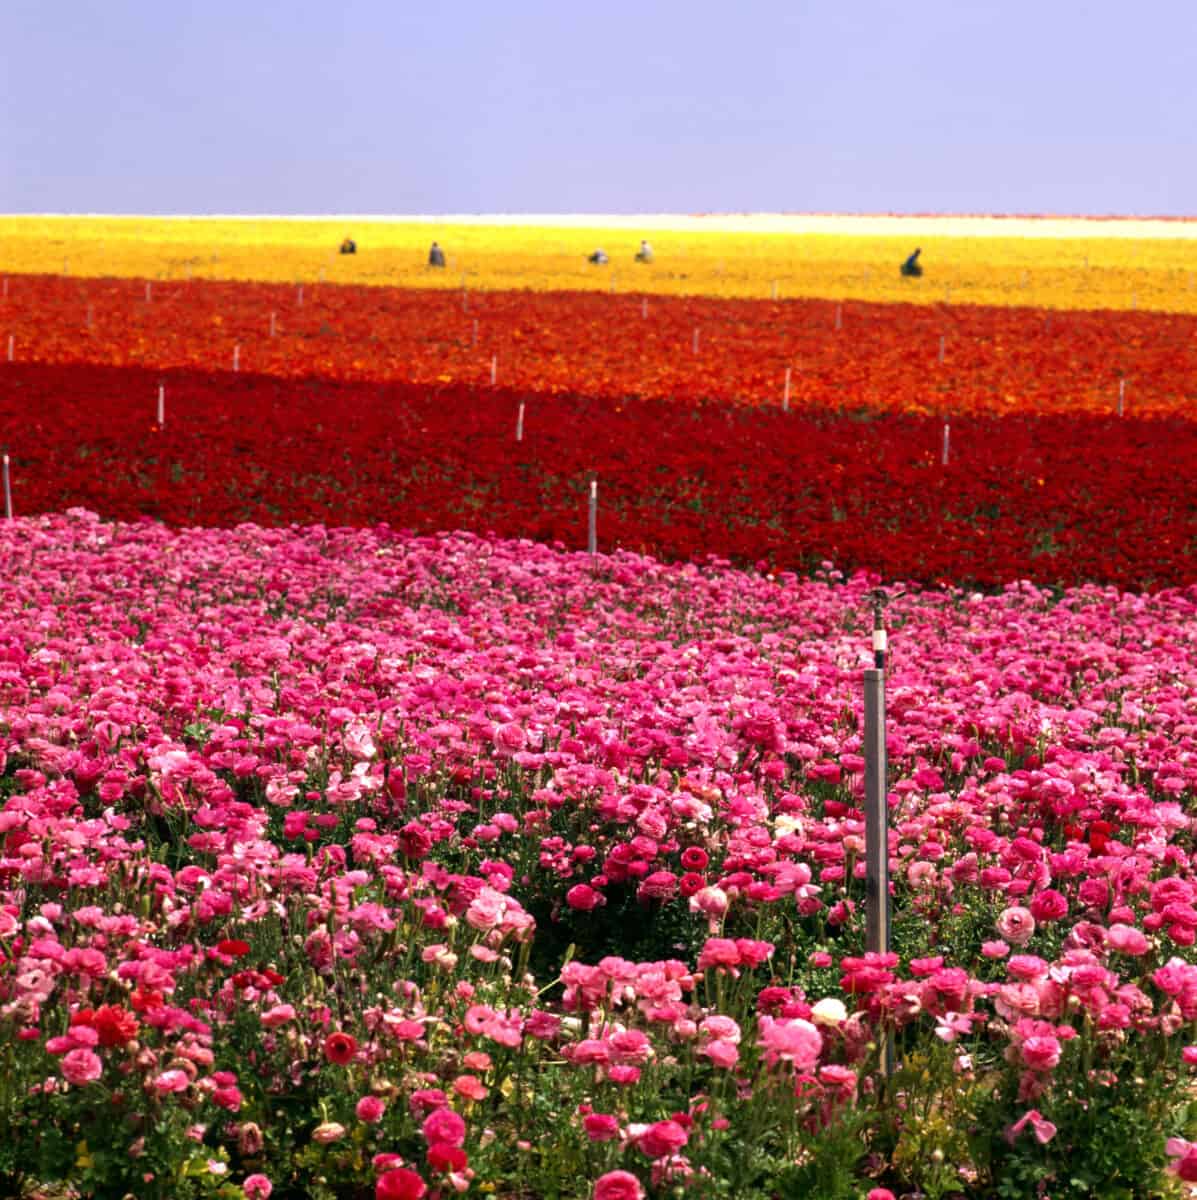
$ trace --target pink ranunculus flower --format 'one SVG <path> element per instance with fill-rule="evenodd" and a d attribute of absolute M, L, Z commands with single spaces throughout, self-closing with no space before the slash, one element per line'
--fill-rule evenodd
<path fill-rule="evenodd" d="M 458 1148 L 464 1143 L 466 1132 L 466 1124 L 463 1118 L 450 1108 L 441 1108 L 429 1115 L 422 1124 L 421 1131 L 429 1144 L 447 1144 Z"/>
<path fill-rule="evenodd" d="M 714 1039 L 706 1044 L 699 1052 L 700 1055 L 706 1057 L 717 1067 L 729 1069 L 737 1064 L 739 1056 L 739 1051 L 736 1043 L 723 1039 Z"/>
<path fill-rule="evenodd" d="M 1032 1128 L 1035 1137 L 1041 1144 L 1045 1144 L 1053 1138 L 1057 1131 L 1057 1127 L 1043 1116 L 1037 1109 L 1030 1109 L 1021 1118 L 1007 1129 L 1005 1135 L 1007 1140 L 1012 1144 L 1029 1124 Z"/>
<path fill-rule="evenodd" d="M 570 908 L 581 911 L 590 911 L 606 903 L 605 898 L 602 893 L 585 884 L 578 884 L 568 890 L 566 897 L 566 903 Z"/>
<path fill-rule="evenodd" d="M 1108 945 L 1112 950 L 1132 956 L 1138 956 L 1148 953 L 1151 947 L 1149 939 L 1138 929 L 1130 925 L 1115 923 L 1108 928 L 1107 933 Z"/>
<path fill-rule="evenodd" d="M 367 1095 L 360 1098 L 355 1107 L 355 1112 L 359 1120 L 367 1124 L 373 1124 L 378 1122 L 385 1112 L 386 1106 L 385 1101 L 375 1095 Z"/>
<path fill-rule="evenodd" d="M 765 1015 L 760 1018 L 758 1045 L 764 1050 L 765 1061 L 774 1066 L 778 1061 L 790 1063 L 797 1072 L 810 1071 L 816 1064 L 822 1049 L 822 1037 L 815 1025 L 801 1018 L 787 1019 L 778 1019 Z"/>
<path fill-rule="evenodd" d="M 1055 889 L 1047 888 L 1037 894 L 1032 900 L 1030 906 L 1031 915 L 1037 922 L 1046 923 L 1061 919 L 1068 912 L 1068 902 L 1062 893 Z"/>
<path fill-rule="evenodd" d="M 260 1014 L 260 1023 L 268 1028 L 274 1028 L 296 1018 L 296 1012 L 291 1004 L 278 1004 Z"/>
<path fill-rule="evenodd" d="M 998 917 L 996 923 L 997 930 L 1004 940 L 1015 946 L 1022 946 L 1029 942 L 1035 931 L 1036 923 L 1030 910 L 1020 906 L 1012 906 L 1005 909 Z"/>
<path fill-rule="evenodd" d="M 153 1085 L 159 1092 L 164 1094 L 185 1091 L 190 1084 L 189 1076 L 183 1070 L 175 1068 L 160 1073 L 153 1081 Z"/>
<path fill-rule="evenodd" d="M 644 1131 L 637 1140 L 638 1148 L 648 1157 L 656 1159 L 674 1154 L 689 1141 L 689 1135 L 680 1123 L 672 1120 L 658 1121 Z"/>
<path fill-rule="evenodd" d="M 71 1083 L 79 1087 L 97 1080 L 102 1076 L 103 1065 L 101 1060 L 91 1049 L 79 1048 L 68 1052 L 61 1061 L 62 1074 Z"/>
<path fill-rule="evenodd" d="M 1021 1046 L 1021 1053 L 1023 1061 L 1026 1065 L 1037 1071 L 1048 1071 L 1054 1069 L 1060 1061 L 1062 1047 L 1057 1038 L 1049 1036 L 1034 1036 L 1026 1039 Z"/>
<path fill-rule="evenodd" d="M 1165 1145 L 1166 1152 L 1172 1160 L 1168 1169 L 1184 1182 L 1197 1182 L 1197 1144 L 1180 1137 L 1173 1137 L 1168 1139 Z"/>
<path fill-rule="evenodd" d="M 621 1170 L 614 1170 L 601 1176 L 596 1180 L 591 1200 L 644 1200 L 645 1192 L 637 1177 L 629 1172 Z"/>
<path fill-rule="evenodd" d="M 243 1183 L 242 1188 L 247 1200 L 269 1200 L 273 1190 L 273 1185 L 268 1177 L 258 1172 L 247 1177 Z"/>
<path fill-rule="evenodd" d="M 615 1116 L 601 1113 L 589 1113 L 583 1119 L 583 1127 L 589 1140 L 593 1142 L 605 1142 L 615 1140 L 619 1135 L 619 1121 Z"/>

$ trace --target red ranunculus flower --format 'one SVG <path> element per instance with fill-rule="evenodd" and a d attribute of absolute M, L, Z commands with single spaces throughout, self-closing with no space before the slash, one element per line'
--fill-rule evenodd
<path fill-rule="evenodd" d="M 323 1044 L 323 1052 L 328 1061 L 337 1065 L 345 1065 L 352 1061 L 358 1047 L 358 1043 L 352 1035 L 339 1031 L 331 1034 L 326 1038 Z"/>
<path fill-rule="evenodd" d="M 422 1178 L 415 1172 L 405 1168 L 396 1168 L 381 1175 L 376 1183 L 375 1200 L 421 1200 L 427 1190 L 427 1186 Z"/>

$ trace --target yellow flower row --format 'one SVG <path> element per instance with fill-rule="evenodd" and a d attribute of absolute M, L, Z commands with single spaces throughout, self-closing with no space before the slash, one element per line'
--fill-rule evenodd
<path fill-rule="evenodd" d="M 1047 236 L 1029 221 L 994 221 L 976 236 L 983 222 L 942 220 L 810 219 L 795 232 L 783 232 L 784 218 L 753 229 L 751 219 L 710 221 L 680 218 L 669 228 L 658 218 L 601 227 L 584 222 L 530 225 L 453 222 L 284 219 L 0 217 L 0 273 L 66 273 L 83 276 L 183 277 L 443 287 L 607 290 L 752 298 L 814 297 L 899 302 L 1197 311 L 1197 241 L 1184 226 L 1148 225 L 1151 236 L 1121 236 L 1091 222 L 1053 222 L 1063 236 Z M 901 278 L 897 268 L 917 243 L 922 246 L 922 278 Z M 435 237 L 446 253 L 444 270 L 427 266 L 428 248 Z M 641 236 L 651 239 L 655 260 L 649 265 L 633 261 Z M 610 257 L 607 265 L 590 265 L 586 256 L 601 246 Z M 346 235 L 356 240 L 357 254 L 340 255 L 337 248 Z"/>

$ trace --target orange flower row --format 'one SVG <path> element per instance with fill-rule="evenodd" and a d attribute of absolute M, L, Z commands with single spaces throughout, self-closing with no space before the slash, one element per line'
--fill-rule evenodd
<path fill-rule="evenodd" d="M 1179 314 L 1055 312 L 1034 309 L 888 305 L 805 300 L 780 302 L 566 293 L 440 291 L 223 282 L 164 283 L 25 277 L 10 279 L 0 303 L 0 368 L 6 353 L 23 362 L 233 370 L 268 375 L 488 386 L 492 381 L 516 390 L 820 408 L 925 413 L 1110 412 L 1122 404 L 1129 415 L 1189 415 L 1197 369 L 1197 317 Z"/>

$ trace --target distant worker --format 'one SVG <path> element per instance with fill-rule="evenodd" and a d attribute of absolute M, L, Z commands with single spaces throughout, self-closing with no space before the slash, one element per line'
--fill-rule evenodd
<path fill-rule="evenodd" d="M 640 247 L 635 256 L 635 261 L 642 263 L 651 263 L 653 260 L 653 251 L 647 240 L 641 240 Z"/>
<path fill-rule="evenodd" d="M 350 255 L 355 254 L 357 249 L 355 241 L 351 237 L 346 237 L 340 245 L 340 254 L 345 255 Z"/>
<path fill-rule="evenodd" d="M 597 265 L 606 265 L 609 261 L 608 254 L 601 248 L 597 248 L 593 253 L 588 256 L 588 262 Z"/>
<path fill-rule="evenodd" d="M 916 248 L 914 252 L 904 261 L 900 268 L 900 272 L 903 277 L 921 277 L 923 273 L 921 265 L 917 261 L 921 252 L 921 248 Z"/>
<path fill-rule="evenodd" d="M 444 268 L 446 264 L 444 253 L 435 240 L 431 246 L 429 253 L 428 263 L 429 267 Z"/>

